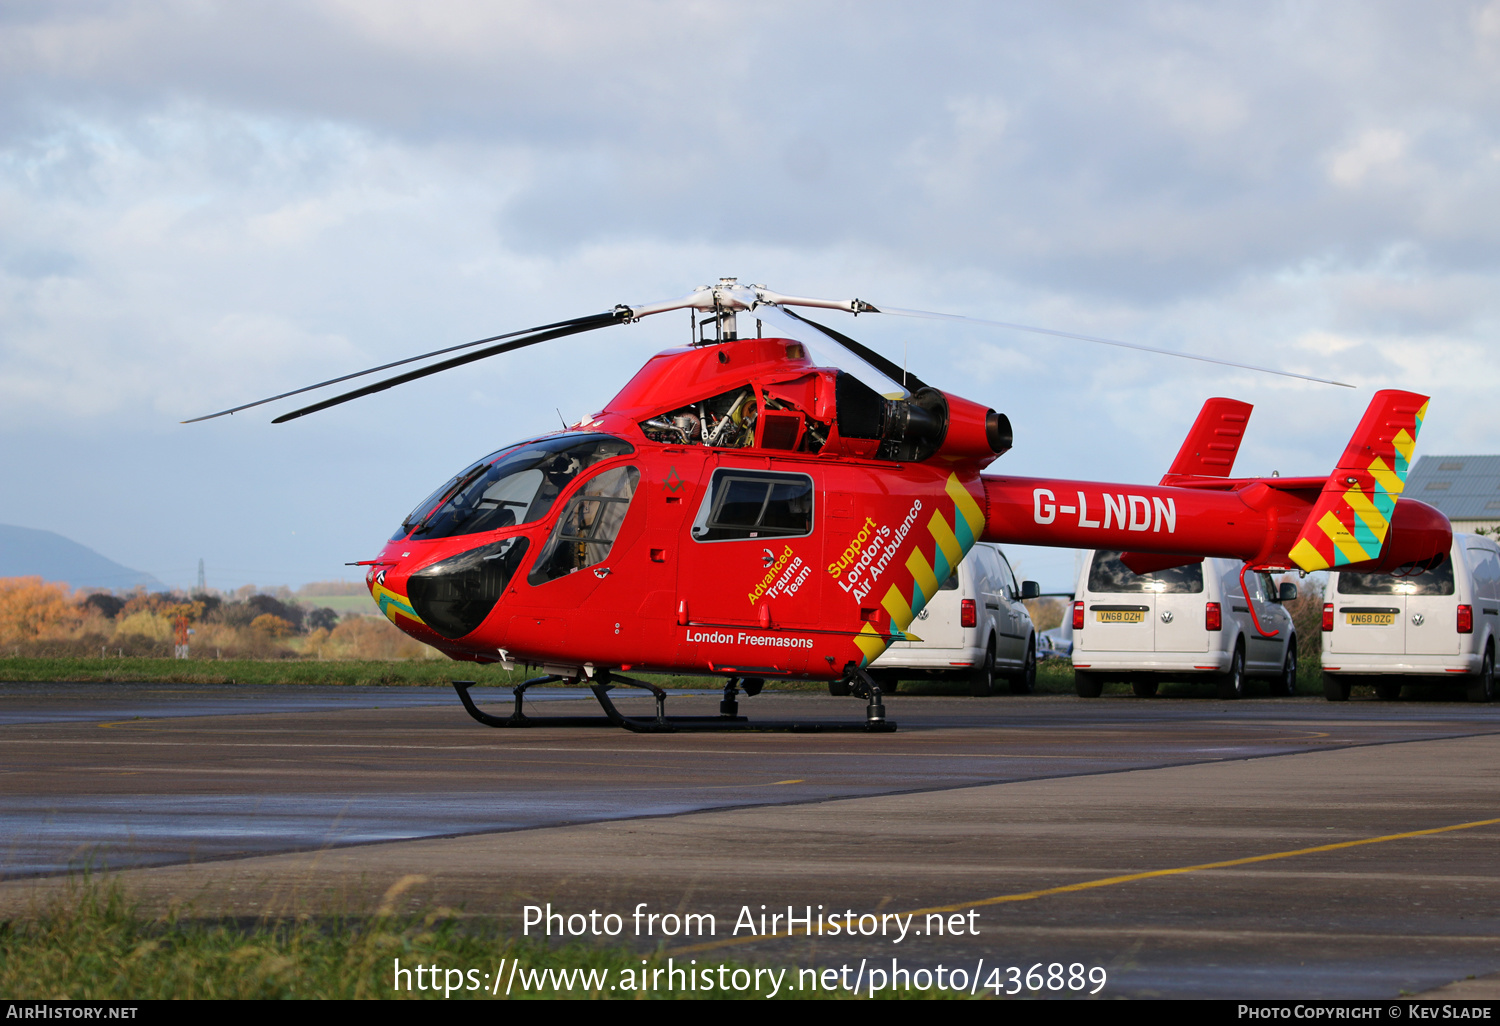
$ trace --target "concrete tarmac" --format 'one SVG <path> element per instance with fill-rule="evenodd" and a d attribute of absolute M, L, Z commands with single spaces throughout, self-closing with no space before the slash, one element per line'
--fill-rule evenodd
<path fill-rule="evenodd" d="M 635 735 L 609 730 L 488 730 L 465 717 L 452 695 L 423 688 L 336 689 L 332 698 L 291 689 L 193 690 L 198 715 L 153 715 L 149 687 L 130 699 L 117 685 L 1 685 L 0 725 L 0 826 L 7 838 L 0 912 L 20 912 L 67 886 L 59 870 L 91 860 L 126 869 L 119 876 L 149 909 L 188 902 L 199 914 L 271 915 L 447 906 L 520 924 L 526 904 L 621 915 L 622 939 L 711 963 L 726 956 L 807 967 L 961 968 L 972 978 L 1009 987 L 1009 967 L 1073 963 L 1109 974 L 1101 996 L 1394 998 L 1500 970 L 1500 709 L 1442 702 L 1371 702 L 893 697 L 887 708 L 903 729 L 894 735 Z M 751 717 L 858 717 L 857 701 L 770 693 L 741 703 Z M 886 935 L 855 936 L 759 937 L 761 904 L 768 914 L 832 915 Z M 675 920 L 647 921 L 651 935 L 635 936 L 634 911 L 713 915 L 713 936 L 664 935 Z M 135 710 L 142 720 L 62 716 L 108 696 L 111 714 Z M 686 711 L 711 712 L 715 698 L 674 696 Z M 892 914 L 914 913 L 903 940 Z"/>

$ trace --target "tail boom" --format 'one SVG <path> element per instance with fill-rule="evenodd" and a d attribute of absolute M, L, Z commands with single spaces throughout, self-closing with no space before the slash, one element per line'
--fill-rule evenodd
<path fill-rule="evenodd" d="M 1428 397 L 1400 390 L 1381 390 L 1374 395 L 1334 471 L 1326 478 L 1228 478 L 1252 407 L 1226 397 L 1207 400 L 1165 478 L 1156 486 L 981 476 L 987 506 L 983 540 L 1036 545 L 1119 549 L 1136 572 L 1205 556 L 1230 557 L 1262 569 L 1345 569 L 1366 572 L 1390 572 L 1434 566 L 1451 548 L 1452 526 L 1440 511 L 1414 500 L 1401 498 L 1415 443 L 1427 411 Z"/>
<path fill-rule="evenodd" d="M 1267 570 L 1299 569 L 1292 551 L 1308 525 L 1308 519 L 1322 495 L 1312 487 L 1285 487 L 1283 478 L 1226 480 L 1224 489 L 1138 485 L 981 475 L 985 504 L 982 540 L 1001 543 L 1233 558 Z M 1376 558 L 1339 568 L 1381 573 L 1434 560 L 1451 547 L 1451 527 L 1443 513 L 1414 499 L 1393 501 L 1385 543 Z"/>
<path fill-rule="evenodd" d="M 1290 493 L 1285 503 L 1263 503 L 1273 492 L 1266 487 L 1223 490 L 981 475 L 987 507 L 982 540 L 1012 544 L 1085 548 L 1104 548 L 1143 553 L 1188 553 L 1253 561 L 1274 557 L 1280 538 L 1290 544 L 1300 529 L 1311 502 Z"/>

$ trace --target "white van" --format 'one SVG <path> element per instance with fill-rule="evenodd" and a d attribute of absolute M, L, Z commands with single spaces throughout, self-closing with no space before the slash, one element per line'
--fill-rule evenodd
<path fill-rule="evenodd" d="M 1120 551 L 1096 550 L 1081 569 L 1072 615 L 1073 662 L 1078 696 L 1098 697 L 1107 680 L 1127 680 L 1138 697 L 1153 697 L 1162 681 L 1214 679 L 1221 699 L 1242 697 L 1247 676 L 1269 679 L 1272 695 L 1292 695 L 1296 685 L 1296 640 L 1292 618 L 1281 604 L 1296 597 L 1296 586 L 1288 581 L 1278 588 L 1267 574 L 1247 573 L 1244 578 L 1255 617 L 1240 586 L 1240 562 L 1213 558 L 1137 576 L 1122 563 Z"/>
<path fill-rule="evenodd" d="M 1470 701 L 1489 702 L 1494 696 L 1495 633 L 1500 629 L 1500 544 L 1479 535 L 1456 533 L 1449 557 L 1437 568 L 1404 577 L 1381 574 L 1331 573 L 1323 613 L 1322 653 L 1324 694 L 1330 701 L 1346 701 L 1353 683 L 1372 683 L 1382 699 L 1397 699 L 1404 683 L 1432 683 L 1434 678 L 1462 679 Z"/>
<path fill-rule="evenodd" d="M 1036 639 L 1032 620 L 1021 600 L 1039 595 L 1039 585 L 1030 581 L 1019 583 L 999 546 L 978 542 L 908 628 L 922 640 L 894 642 L 869 668 L 882 690 L 894 691 L 900 678 L 959 678 L 969 680 L 972 695 L 991 695 L 997 677 L 1007 678 L 1011 693 L 1028 694 L 1034 690 L 1036 671 Z"/>

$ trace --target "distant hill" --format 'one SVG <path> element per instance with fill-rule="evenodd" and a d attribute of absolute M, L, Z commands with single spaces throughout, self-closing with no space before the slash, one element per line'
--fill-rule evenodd
<path fill-rule="evenodd" d="M 63 581 L 76 588 L 104 588 L 127 590 L 140 586 L 152 591 L 165 590 L 165 586 L 152 576 L 115 563 L 90 549 L 54 532 L 0 524 L 0 577 L 39 576 L 48 581 Z"/>

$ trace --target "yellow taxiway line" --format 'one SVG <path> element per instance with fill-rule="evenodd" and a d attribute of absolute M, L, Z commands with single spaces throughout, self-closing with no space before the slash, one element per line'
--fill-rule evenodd
<path fill-rule="evenodd" d="M 1228 860 L 1127 874 L 1019 893 L 996 896 L 956 904 L 923 908 L 899 913 L 901 917 L 960 912 L 979 907 L 1033 900 L 1054 895 L 1084 891 L 1150 879 L 1246 865 L 1361 846 L 1434 835 L 1499 824 L 1500 818 L 1495 818 L 1415 831 L 1384 835 Z M 800 928 L 764 935 L 726 939 L 672 949 L 668 954 L 688 954 L 753 943 L 805 935 L 809 929 Z"/>

